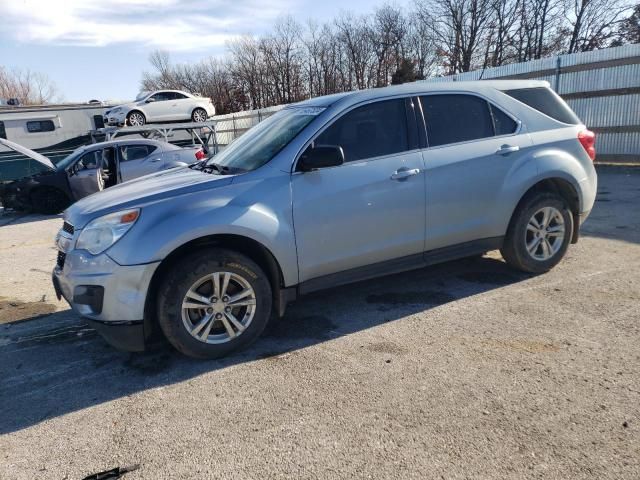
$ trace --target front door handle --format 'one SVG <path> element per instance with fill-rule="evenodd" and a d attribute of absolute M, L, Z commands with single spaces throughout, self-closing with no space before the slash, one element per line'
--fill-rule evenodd
<path fill-rule="evenodd" d="M 514 146 L 505 144 L 496 150 L 496 154 L 501 155 L 508 155 L 508 154 L 516 152 L 520 150 L 520 146 Z"/>
<path fill-rule="evenodd" d="M 420 169 L 416 168 L 412 169 L 402 168 L 393 173 L 390 178 L 393 180 L 404 180 L 412 176 L 416 175 L 420 173 Z"/>

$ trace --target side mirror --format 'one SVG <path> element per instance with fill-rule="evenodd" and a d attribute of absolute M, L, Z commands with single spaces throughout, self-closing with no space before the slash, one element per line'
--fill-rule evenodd
<path fill-rule="evenodd" d="M 156 101 L 155 98 L 151 97 L 147 99 L 146 98 L 145 103 L 152 103 Z"/>
<path fill-rule="evenodd" d="M 300 157 L 299 166 L 300 171 L 306 172 L 322 168 L 337 166 L 344 164 L 344 152 L 340 146 L 332 145 L 317 145 L 313 148 L 309 147 Z"/>

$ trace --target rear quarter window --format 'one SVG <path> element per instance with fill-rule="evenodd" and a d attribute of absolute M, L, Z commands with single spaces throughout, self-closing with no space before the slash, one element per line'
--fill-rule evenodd
<path fill-rule="evenodd" d="M 504 90 L 504 93 L 538 111 L 558 121 L 568 124 L 577 125 L 581 123 L 579 119 L 557 94 L 550 89 L 545 87 Z"/>
<path fill-rule="evenodd" d="M 490 104 L 490 109 L 493 120 L 495 131 L 495 136 L 506 135 L 511 134 L 515 132 L 517 128 L 517 122 L 501 110 L 494 105 Z"/>

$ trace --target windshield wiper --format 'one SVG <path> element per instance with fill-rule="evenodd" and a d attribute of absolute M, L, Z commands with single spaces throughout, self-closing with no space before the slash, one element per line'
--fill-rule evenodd
<path fill-rule="evenodd" d="M 206 173 L 216 173 L 220 175 L 224 175 L 240 173 L 247 171 L 241 168 L 235 167 L 231 167 L 215 163 L 215 162 L 207 162 L 206 160 L 202 160 L 189 166 L 189 168 L 196 170 L 202 171 Z"/>
<path fill-rule="evenodd" d="M 204 172 L 211 173 L 214 171 L 221 175 L 224 175 L 240 173 L 246 171 L 245 169 L 223 165 L 213 162 L 209 162 L 204 165 L 202 169 Z"/>

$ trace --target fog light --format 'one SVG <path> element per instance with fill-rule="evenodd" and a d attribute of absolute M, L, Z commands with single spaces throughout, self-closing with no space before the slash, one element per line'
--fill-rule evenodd
<path fill-rule="evenodd" d="M 83 314 L 101 314 L 103 306 L 104 287 L 100 286 L 81 285 L 74 288 L 73 302 Z"/>

